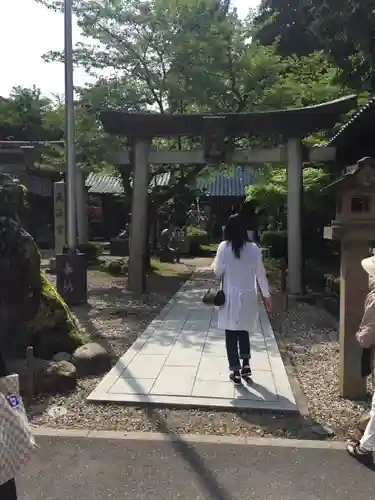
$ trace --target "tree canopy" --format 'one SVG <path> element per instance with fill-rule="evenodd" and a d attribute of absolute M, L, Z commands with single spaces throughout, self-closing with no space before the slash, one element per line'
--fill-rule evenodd
<path fill-rule="evenodd" d="M 286 228 L 287 200 L 287 193 L 288 189 L 286 168 L 280 167 L 269 169 L 264 174 L 264 178 L 262 183 L 247 187 L 245 199 L 259 209 L 266 208 L 267 214 L 274 219 L 277 223 L 278 228 Z M 309 167 L 303 169 L 303 190 L 304 210 L 311 215 L 314 214 L 314 219 L 313 224 L 318 226 L 322 221 L 326 220 L 331 203 L 331 197 L 329 193 L 322 197 L 321 189 L 328 184 L 332 175 L 323 168 L 317 168 Z"/>
<path fill-rule="evenodd" d="M 340 76 L 342 81 L 361 91 L 373 91 L 375 87 L 375 9 L 373 0 L 287 0 L 261 0 L 259 12 L 255 20 L 257 28 L 255 37 L 262 44 L 276 46 L 279 53 L 285 56 L 293 55 L 306 56 L 318 50 L 323 50 L 340 71 Z"/>
<path fill-rule="evenodd" d="M 75 51 L 75 62 L 93 74 L 99 74 L 103 69 L 112 76 L 100 78 L 96 86 L 96 95 L 100 95 L 100 104 L 112 107 L 122 107 L 131 111 L 155 110 L 162 113 L 167 112 L 221 111 L 240 112 L 258 109 L 279 109 L 286 106 L 295 106 L 301 102 L 314 103 L 342 94 L 342 90 L 332 82 L 337 69 L 327 63 L 322 53 L 312 56 L 311 62 L 304 60 L 304 67 L 310 66 L 308 75 L 296 70 L 301 65 L 295 59 L 282 57 L 271 47 L 266 47 L 252 41 L 254 27 L 251 19 L 241 20 L 229 6 L 230 2 L 221 2 L 217 0 L 150 0 L 146 2 L 123 0 L 80 0 L 74 3 L 78 23 L 87 42 L 78 44 Z M 38 0 L 53 9 L 61 8 L 62 0 Z M 62 60 L 63 53 L 54 51 L 45 55 L 47 60 Z M 311 83 L 320 85 L 320 89 L 307 89 L 307 78 L 316 73 Z M 324 71 L 329 72 L 318 82 Z"/>
<path fill-rule="evenodd" d="M 29 88 L 18 87 L 14 87 L 8 98 L 0 100 L 0 140 L 26 140 L 30 141 L 45 140 L 57 140 L 61 139 L 63 134 L 62 127 L 63 123 L 56 119 L 55 109 L 52 101 L 42 96 L 41 90 L 35 87 Z"/>

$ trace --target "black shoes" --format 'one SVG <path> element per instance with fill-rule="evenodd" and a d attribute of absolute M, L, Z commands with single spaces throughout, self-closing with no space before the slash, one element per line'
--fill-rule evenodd
<path fill-rule="evenodd" d="M 232 372 L 229 376 L 230 380 L 236 385 L 241 385 L 241 379 L 243 379 L 247 382 L 251 380 L 252 372 L 247 360 L 245 365 L 245 361 L 241 370 L 237 370 Z"/>
<path fill-rule="evenodd" d="M 230 373 L 229 378 L 235 385 L 241 385 L 241 378 L 240 371 L 238 370 L 236 371 L 232 371 L 234 372 Z"/>
<path fill-rule="evenodd" d="M 251 378 L 252 374 L 251 368 L 250 368 L 249 364 L 246 364 L 246 366 L 244 362 L 241 372 L 241 375 L 244 380 L 248 380 Z"/>
<path fill-rule="evenodd" d="M 348 441 L 346 447 L 347 450 L 350 455 L 361 463 L 367 466 L 369 466 L 373 464 L 373 453 L 370 451 L 366 450 L 362 448 L 359 442 L 352 441 Z"/>

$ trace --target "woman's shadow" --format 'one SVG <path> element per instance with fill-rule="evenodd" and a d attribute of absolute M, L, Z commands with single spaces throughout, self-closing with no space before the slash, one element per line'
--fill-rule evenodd
<path fill-rule="evenodd" d="M 244 383 L 235 387 L 238 396 L 233 399 L 233 406 L 239 408 L 251 408 L 251 401 L 258 403 L 264 403 L 266 407 L 265 409 L 278 411 L 281 413 L 291 413 L 295 407 L 295 403 L 291 401 L 283 396 L 279 395 L 275 392 L 272 392 L 262 385 L 256 382 L 252 376 L 247 380 L 243 380 Z M 254 410 L 263 410 L 258 406 L 254 405 Z M 294 410 L 298 412 L 298 409 Z"/>

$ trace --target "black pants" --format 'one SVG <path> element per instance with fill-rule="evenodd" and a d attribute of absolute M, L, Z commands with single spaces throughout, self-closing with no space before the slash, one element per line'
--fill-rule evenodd
<path fill-rule="evenodd" d="M 13 479 L 2 485 L 0 485 L 0 499 L 3 500 L 17 500 L 17 495 L 15 483 L 14 479 Z"/>
<path fill-rule="evenodd" d="M 239 370 L 241 367 L 240 362 L 240 358 L 244 360 L 249 360 L 251 356 L 250 355 L 250 347 L 249 332 L 241 330 L 237 331 L 231 330 L 226 330 L 226 346 L 227 354 L 229 365 L 230 371 Z"/>

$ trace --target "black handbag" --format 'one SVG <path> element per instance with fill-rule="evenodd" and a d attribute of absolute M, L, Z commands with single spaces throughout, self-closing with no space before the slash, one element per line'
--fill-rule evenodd
<path fill-rule="evenodd" d="M 219 307 L 223 306 L 225 303 L 225 294 L 223 290 L 223 278 L 221 282 L 221 287 L 219 290 L 215 290 L 210 288 L 208 290 L 205 294 L 202 300 L 204 304 L 209 305 L 213 305 Z"/>

